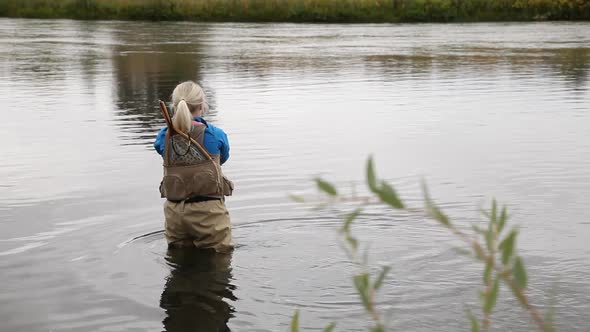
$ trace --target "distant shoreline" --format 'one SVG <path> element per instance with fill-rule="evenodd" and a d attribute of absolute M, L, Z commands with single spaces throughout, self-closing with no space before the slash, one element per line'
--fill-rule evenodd
<path fill-rule="evenodd" d="M 590 1 L 566 0 L 560 2 L 553 0 L 538 0 L 533 3 L 523 0 L 128 0 L 124 1 L 110 0 L 3 0 L 0 4 L 0 17 L 9 18 L 32 18 L 94 20 L 182 21 L 211 22 L 266 22 L 315 23 L 430 23 L 453 22 L 457 23 L 486 22 L 577 21 L 590 21 Z"/>

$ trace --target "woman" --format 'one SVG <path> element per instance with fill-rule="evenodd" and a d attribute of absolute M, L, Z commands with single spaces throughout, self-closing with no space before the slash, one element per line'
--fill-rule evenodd
<path fill-rule="evenodd" d="M 230 196 L 234 185 L 223 176 L 220 165 L 225 163 L 229 157 L 229 144 L 225 131 L 207 123 L 202 117 L 207 105 L 203 89 L 191 80 L 178 85 L 174 90 L 172 96 L 175 111 L 172 120 L 174 127 L 190 136 L 193 142 L 176 133 L 171 135 L 166 128 L 161 129 L 154 144 L 156 150 L 164 159 L 164 177 L 160 186 L 161 195 L 167 199 L 164 204 L 165 224 L 165 235 L 169 246 L 193 246 L 204 249 L 213 249 L 218 252 L 227 252 L 233 249 L 229 214 L 224 203 L 224 196 Z"/>

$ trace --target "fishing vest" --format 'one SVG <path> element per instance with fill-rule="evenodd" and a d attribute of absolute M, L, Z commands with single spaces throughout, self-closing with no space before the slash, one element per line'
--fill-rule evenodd
<path fill-rule="evenodd" d="M 170 135 L 170 130 L 166 133 L 163 157 L 163 179 L 160 185 L 161 196 L 171 201 L 180 201 L 194 197 L 206 197 L 221 198 L 232 195 L 233 183 L 224 176 L 221 169 L 219 155 L 211 155 L 203 148 L 205 125 L 195 121 L 188 135 L 195 141 L 199 143 L 202 149 L 189 140 L 178 134 Z"/>

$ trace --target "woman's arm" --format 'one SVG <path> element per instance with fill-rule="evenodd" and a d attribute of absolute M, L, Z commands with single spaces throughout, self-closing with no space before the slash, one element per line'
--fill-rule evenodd
<path fill-rule="evenodd" d="M 161 155 L 163 154 L 165 146 L 165 137 L 167 130 L 166 126 L 165 128 L 162 128 L 159 132 L 154 143 L 154 147 L 157 152 Z"/>
<path fill-rule="evenodd" d="M 220 163 L 223 164 L 229 159 L 229 149 L 230 151 L 229 141 L 226 134 L 223 130 L 219 129 L 220 133 L 219 138 L 221 143 L 220 146 Z"/>

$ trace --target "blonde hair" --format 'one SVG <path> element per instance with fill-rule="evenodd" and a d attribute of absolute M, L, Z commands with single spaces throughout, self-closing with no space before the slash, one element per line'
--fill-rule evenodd
<path fill-rule="evenodd" d="M 192 127 L 193 117 L 192 113 L 202 109 L 203 113 L 207 108 L 207 103 L 203 89 L 196 83 L 192 81 L 186 81 L 176 86 L 172 94 L 172 100 L 174 107 L 174 114 L 172 121 L 173 125 L 179 130 L 186 133 L 190 131 Z"/>

